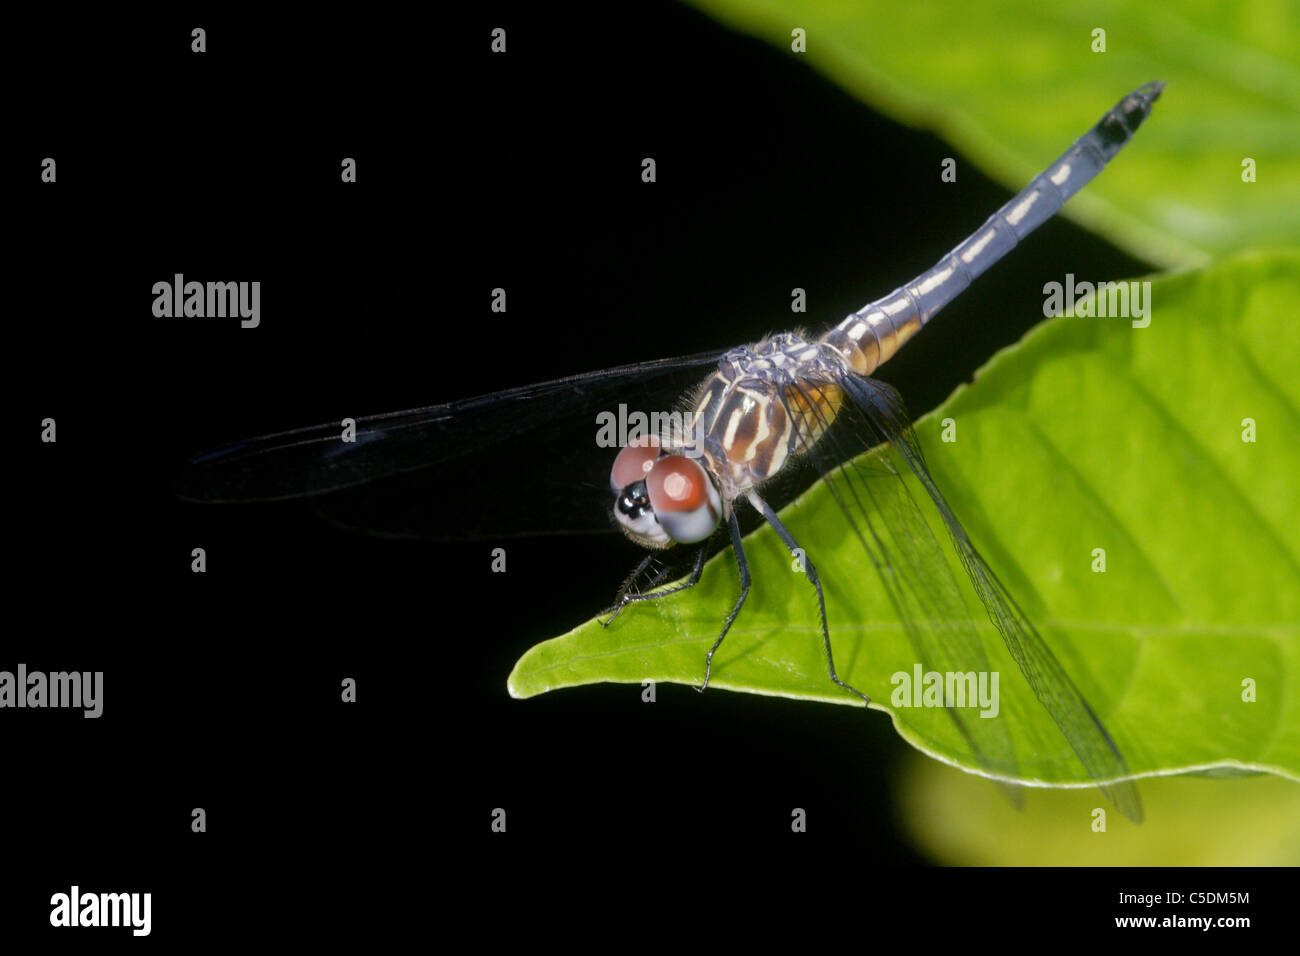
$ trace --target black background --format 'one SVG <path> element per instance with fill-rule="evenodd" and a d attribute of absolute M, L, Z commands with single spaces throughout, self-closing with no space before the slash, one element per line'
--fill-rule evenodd
<path fill-rule="evenodd" d="M 888 122 L 820 78 L 803 59 L 732 34 L 688 9 L 658 4 L 596 15 L 499 6 L 425 22 L 383 13 L 279 21 L 213 15 L 32 21 L 13 35 L 21 56 L 8 170 L 13 238 L 7 380 L 17 439 L 11 446 L 10 618 L 0 668 L 104 670 L 105 715 L 5 711 L 6 929 L 41 929 L 51 895 L 75 882 L 90 890 L 152 890 L 155 939 L 239 938 L 258 925 L 339 940 L 454 919 L 456 894 L 506 905 L 514 893 L 571 895 L 570 909 L 626 889 L 639 928 L 660 908 L 726 898 L 736 860 L 760 860 L 784 918 L 813 920 L 820 881 L 849 886 L 866 906 L 885 867 L 927 863 L 900 837 L 890 790 L 904 748 L 881 713 L 662 685 L 652 707 L 630 686 L 600 685 L 512 701 L 505 678 L 521 652 L 602 609 L 640 553 L 615 535 L 510 541 L 508 574 L 489 573 L 489 544 L 394 543 L 324 526 L 303 503 L 209 508 L 176 500 L 171 482 L 188 455 L 214 443 L 343 417 L 429 404 L 610 365 L 731 346 L 792 325 L 831 323 L 928 267 L 1010 196 L 936 137 Z M 881 372 L 921 414 L 1041 318 L 1042 283 L 1065 274 L 1120 278 L 1149 268 L 1057 217 L 961 298 Z M 263 323 L 153 319 L 151 285 L 178 272 L 199 280 L 261 280 Z M 925 912 L 941 896 L 1021 893 L 1032 878 L 1009 874 L 944 890 L 912 877 L 887 892 Z M 1103 920 L 1111 893 L 1093 881 L 1070 900 L 1067 912 Z M 33 443 L 35 422 L 57 419 L 58 444 Z M 810 833 L 789 833 L 790 808 L 808 809 Z M 508 55 L 488 52 L 492 27 L 508 29 Z M 37 181 L 42 157 L 57 158 L 58 185 Z M 808 315 L 790 316 L 789 293 L 808 289 Z M 359 183 L 338 182 L 343 156 L 358 160 Z M 208 53 L 189 52 L 192 26 L 208 29 Z M 489 291 L 508 289 L 508 314 L 489 312 Z M 358 680 L 359 703 L 339 703 L 342 678 Z M 956 155 L 958 182 L 940 183 L 940 161 Z M 492 808 L 507 809 L 508 834 L 489 832 Z M 190 833 L 191 808 L 207 809 L 208 833 Z M 208 573 L 189 572 L 194 546 L 207 548 Z M 640 182 L 642 157 L 656 157 L 658 183 Z M 1104 90 L 1098 116 L 1125 91 Z"/>

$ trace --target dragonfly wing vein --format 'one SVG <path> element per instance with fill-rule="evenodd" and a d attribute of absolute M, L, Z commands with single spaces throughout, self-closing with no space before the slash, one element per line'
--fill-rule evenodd
<path fill-rule="evenodd" d="M 856 444 L 877 445 L 884 438 L 858 407 L 845 405 L 810 454 L 850 528 L 876 570 L 919 663 L 925 672 L 956 673 L 987 673 L 990 665 L 948 562 L 905 483 L 879 447 L 862 457 Z M 976 761 L 995 776 L 1016 777 L 1018 763 L 1005 721 L 982 719 L 974 707 L 944 707 Z"/>
<path fill-rule="evenodd" d="M 1138 823 L 1142 818 L 1141 802 L 1131 773 L 1112 738 L 1067 672 L 971 541 L 932 478 L 897 391 L 881 382 L 853 375 L 845 383 L 857 406 L 872 411 L 871 417 L 926 490 L 942 518 L 962 564 L 990 618 L 1030 686 L 1094 781 L 1123 814 Z"/>

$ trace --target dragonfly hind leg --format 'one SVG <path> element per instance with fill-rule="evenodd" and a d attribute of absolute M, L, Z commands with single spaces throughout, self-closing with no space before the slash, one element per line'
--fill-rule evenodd
<path fill-rule="evenodd" d="M 780 537 L 791 553 L 802 557 L 805 575 L 815 589 L 818 599 L 822 634 L 830 677 L 835 684 L 859 697 L 865 702 L 870 703 L 870 697 L 838 677 L 835 666 L 829 634 L 823 589 L 814 565 L 803 550 L 767 503 L 758 495 L 751 492 L 748 497 L 752 505 L 759 511 Z"/>
<path fill-rule="evenodd" d="M 651 590 L 668 574 L 669 568 L 665 566 L 655 573 L 641 591 L 633 591 L 636 580 L 646 569 L 655 557 L 654 553 L 647 554 L 624 582 L 617 593 L 614 604 L 608 610 L 609 618 L 600 621 L 603 627 L 608 627 L 630 603 L 653 600 L 691 588 L 697 584 L 701 575 L 705 556 L 707 552 L 707 541 L 700 546 L 688 579 L 684 583 L 658 591 Z"/>

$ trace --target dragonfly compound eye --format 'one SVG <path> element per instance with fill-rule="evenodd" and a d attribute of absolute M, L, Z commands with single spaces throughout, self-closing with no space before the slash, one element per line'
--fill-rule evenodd
<path fill-rule="evenodd" d="M 644 480 L 654 463 L 659 457 L 661 452 L 658 439 L 653 436 L 630 444 L 620 450 L 612 467 L 610 481 L 612 491 L 617 495 L 629 486 Z"/>
<path fill-rule="evenodd" d="M 653 463 L 645 482 L 650 503 L 661 526 L 672 539 L 681 543 L 695 543 L 707 539 L 718 526 L 722 512 L 720 495 L 702 466 L 696 460 L 680 455 L 669 455 L 658 459 Z"/>

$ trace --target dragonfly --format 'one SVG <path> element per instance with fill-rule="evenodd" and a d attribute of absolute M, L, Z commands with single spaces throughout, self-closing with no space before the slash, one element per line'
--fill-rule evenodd
<path fill-rule="evenodd" d="M 1100 173 L 1148 117 L 1165 84 L 1152 81 L 1124 97 L 1064 153 L 928 271 L 853 313 L 817 338 L 796 331 L 772 335 L 753 345 L 602 370 L 434 406 L 355 419 L 347 429 L 332 423 L 242 441 L 194 456 L 183 471 L 181 497 L 204 502 L 263 501 L 310 497 L 331 521 L 384 534 L 422 533 L 445 528 L 454 504 L 428 490 L 430 474 L 470 474 L 462 460 L 496 449 L 516 458 L 490 515 L 478 514 L 481 535 L 545 533 L 554 529 L 557 500 L 537 489 L 578 489 L 604 495 L 606 504 L 566 523 L 616 529 L 648 551 L 617 592 L 606 626 L 631 606 L 689 590 L 699 582 L 707 554 L 720 537 L 734 554 L 741 589 L 702 663 L 701 691 L 709 685 L 716 653 L 745 605 L 753 584 L 739 518 L 746 504 L 798 558 L 818 602 L 820 638 L 830 680 L 845 694 L 869 702 L 869 696 L 839 677 L 821 580 L 812 557 L 778 515 L 767 492 L 800 463 L 810 463 L 837 503 L 845 523 L 878 575 L 915 651 L 928 669 L 953 673 L 989 669 L 984 647 L 941 548 L 894 462 L 902 461 L 936 508 L 970 583 L 1028 685 L 1092 780 L 1118 809 L 1135 822 L 1142 819 L 1142 804 L 1123 755 L 1081 691 L 971 540 L 931 475 L 898 391 L 871 376 L 944 307 Z M 687 376 L 694 384 L 660 424 L 621 443 L 605 478 L 581 475 L 561 449 L 571 421 L 620 397 L 678 392 Z M 947 707 L 960 734 L 988 775 L 1013 784 L 1017 778 L 1015 750 L 1002 721 L 971 719 L 961 708 Z M 655 558 L 670 548 L 695 549 L 688 575 L 668 586 Z M 523 450 L 541 446 L 553 453 L 533 456 Z"/>

